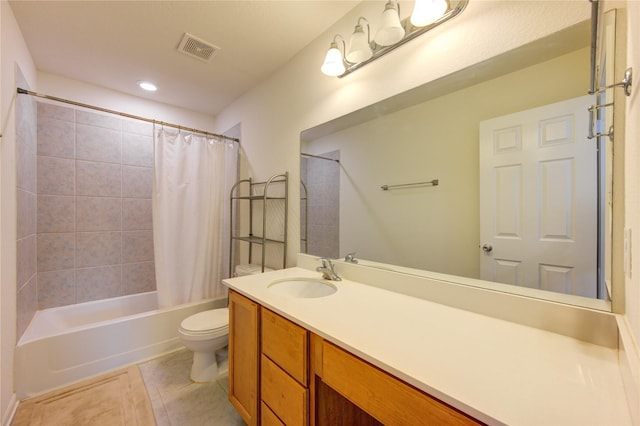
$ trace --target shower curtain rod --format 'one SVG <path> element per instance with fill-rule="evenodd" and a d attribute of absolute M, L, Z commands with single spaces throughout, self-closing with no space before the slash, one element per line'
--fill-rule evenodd
<path fill-rule="evenodd" d="M 20 94 L 25 94 L 41 98 L 55 101 L 69 104 L 81 107 L 100 111 L 120 116 L 134 119 L 164 126 L 175 128 L 182 130 L 221 138 L 239 143 L 239 139 L 202 130 L 182 126 L 139 116 L 95 106 L 57 97 L 41 94 L 21 88 L 17 88 L 17 92 Z"/>
<path fill-rule="evenodd" d="M 304 157 L 308 157 L 320 159 L 324 160 L 333 161 L 339 163 L 340 163 L 340 160 L 317 155 L 310 154 L 301 152 L 301 154 L 300 155 Z"/>

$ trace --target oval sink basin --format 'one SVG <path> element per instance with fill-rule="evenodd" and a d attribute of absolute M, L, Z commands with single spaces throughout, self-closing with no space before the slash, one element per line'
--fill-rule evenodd
<path fill-rule="evenodd" d="M 338 287 L 325 280 L 309 278 L 289 278 L 275 281 L 268 285 L 268 289 L 273 292 L 282 295 L 297 298 L 318 298 L 328 296 L 336 292 Z"/>

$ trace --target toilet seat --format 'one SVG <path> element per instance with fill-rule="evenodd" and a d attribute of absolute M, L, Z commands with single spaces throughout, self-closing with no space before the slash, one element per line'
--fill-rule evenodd
<path fill-rule="evenodd" d="M 222 308 L 204 311 L 190 316 L 181 322 L 180 331 L 184 334 L 192 336 L 198 336 L 207 335 L 213 337 L 226 334 L 228 333 L 229 319 L 229 313 L 228 308 Z"/>

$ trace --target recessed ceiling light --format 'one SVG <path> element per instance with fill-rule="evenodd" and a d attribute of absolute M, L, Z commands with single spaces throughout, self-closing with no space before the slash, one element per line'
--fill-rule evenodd
<path fill-rule="evenodd" d="M 156 91 L 157 89 L 156 85 L 148 81 L 137 81 L 137 84 L 143 89 L 147 91 Z"/>

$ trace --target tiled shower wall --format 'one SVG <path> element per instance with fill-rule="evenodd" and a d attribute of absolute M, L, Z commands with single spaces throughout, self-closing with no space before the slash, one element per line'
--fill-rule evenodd
<path fill-rule="evenodd" d="M 37 306 L 42 309 L 155 290 L 151 203 L 153 152 L 153 124 L 120 118 L 38 101 L 37 106 Z"/>
<path fill-rule="evenodd" d="M 17 247 L 17 273 L 16 277 L 17 289 L 17 335 L 19 339 L 31 320 L 37 308 L 36 237 L 36 201 L 37 197 L 36 172 L 36 136 L 37 132 L 36 111 L 36 101 L 31 96 L 17 95 L 16 100 L 16 161 Z M 19 69 L 17 69 L 17 83 L 20 88 L 29 89 Z"/>
<path fill-rule="evenodd" d="M 301 179 L 305 184 L 308 192 L 307 197 L 307 237 L 308 249 L 307 253 L 322 257 L 335 258 L 340 257 L 339 246 L 340 166 L 338 162 L 322 159 L 301 157 Z M 323 157 L 340 160 L 340 150 L 319 154 Z M 305 230 L 301 228 L 301 235 L 305 236 Z M 300 225 L 304 227 L 305 222 L 303 218 Z M 300 249 L 304 252 L 304 243 Z M 304 209 L 303 203 L 300 210 Z"/>

